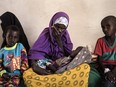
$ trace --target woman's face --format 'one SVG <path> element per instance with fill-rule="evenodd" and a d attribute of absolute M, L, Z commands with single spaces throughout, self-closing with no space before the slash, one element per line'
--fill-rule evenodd
<path fill-rule="evenodd" d="M 18 42 L 19 38 L 19 32 L 10 30 L 8 30 L 7 34 L 6 32 L 6 37 L 7 47 L 12 47 L 13 46 Z"/>
<path fill-rule="evenodd" d="M 53 30 L 53 34 L 56 36 L 61 35 L 61 34 L 66 28 L 66 26 L 62 24 L 54 24 Z"/>

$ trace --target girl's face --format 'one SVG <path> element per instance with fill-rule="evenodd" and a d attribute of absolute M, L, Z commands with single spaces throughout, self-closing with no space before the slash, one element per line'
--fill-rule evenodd
<path fill-rule="evenodd" d="M 113 22 L 109 21 L 104 21 L 106 22 L 101 23 L 101 25 L 103 32 L 106 36 L 110 36 L 115 35 L 115 26 Z"/>
<path fill-rule="evenodd" d="M 62 24 L 54 24 L 53 30 L 53 34 L 56 36 L 61 35 L 61 34 L 66 28 L 66 26 Z"/>
<path fill-rule="evenodd" d="M 13 46 L 18 42 L 19 38 L 19 32 L 10 30 L 8 30 L 6 34 L 6 39 L 7 47 L 12 47 Z"/>

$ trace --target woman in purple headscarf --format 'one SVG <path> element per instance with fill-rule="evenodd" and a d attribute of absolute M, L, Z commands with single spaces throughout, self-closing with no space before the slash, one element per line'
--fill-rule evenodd
<path fill-rule="evenodd" d="M 69 22 L 69 18 L 67 14 L 63 12 L 59 12 L 55 14 L 52 18 L 50 22 L 49 27 L 45 28 L 42 33 L 41 33 L 39 37 L 30 50 L 29 54 L 29 58 L 34 62 L 32 66 L 34 71 L 37 72 L 37 73 L 42 74 L 47 74 L 50 72 L 44 72 L 45 70 L 40 73 L 39 73 L 40 71 L 39 68 L 40 67 L 43 68 L 43 67 L 45 68 L 44 64 L 48 63 L 52 61 L 53 62 L 60 58 L 65 56 L 69 56 L 72 51 L 73 45 L 70 39 L 67 29 Z M 36 65 L 36 67 L 34 66 L 35 62 L 40 64 L 38 68 Z M 55 64 L 54 62 L 55 66 L 57 66 L 56 63 Z M 43 65 L 42 63 L 44 62 L 44 63 Z M 39 71 L 39 72 L 38 72 L 36 71 Z M 35 69 L 36 68 L 38 69 Z"/>
<path fill-rule="evenodd" d="M 73 87 L 80 87 L 80 83 L 84 82 L 81 85 L 83 87 L 88 84 L 88 80 L 90 68 L 88 64 L 81 64 L 81 62 L 78 62 L 80 63 L 78 67 L 76 66 L 78 63 L 73 63 L 79 59 L 78 57 L 83 56 L 83 53 L 88 56 L 87 52 L 84 52 L 80 53 L 81 47 L 75 51 L 74 52 L 72 51 L 73 45 L 70 39 L 67 29 L 69 22 L 69 18 L 67 14 L 63 12 L 57 12 L 52 18 L 50 22 L 49 27 L 45 28 L 42 32 L 37 40 L 31 48 L 29 52 L 29 59 L 33 60 L 32 61 L 32 68 L 24 72 L 23 77 L 25 81 L 25 83 L 27 87 L 31 86 L 36 87 L 52 87 L 50 86 L 56 87 L 60 87 L 58 86 L 64 87 L 68 87 L 66 86 Z M 80 54 L 82 54 L 75 57 L 75 55 L 79 53 Z M 84 48 L 83 50 L 85 50 Z M 61 74 L 62 72 L 62 76 Z M 82 77 L 81 75 L 82 73 Z"/>

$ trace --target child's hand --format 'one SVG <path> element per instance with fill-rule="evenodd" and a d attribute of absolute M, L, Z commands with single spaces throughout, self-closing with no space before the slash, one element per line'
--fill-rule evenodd
<path fill-rule="evenodd" d="M 47 68 L 45 69 L 50 70 L 54 73 L 57 69 L 55 68 L 56 67 L 51 64 L 50 64 L 45 67 Z"/>
<path fill-rule="evenodd" d="M 106 76 L 109 81 L 110 79 L 110 81 L 115 83 L 116 81 L 115 75 L 110 71 L 106 73 Z"/>

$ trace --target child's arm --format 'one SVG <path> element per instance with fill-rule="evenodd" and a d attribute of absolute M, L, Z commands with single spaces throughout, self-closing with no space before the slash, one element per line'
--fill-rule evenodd
<path fill-rule="evenodd" d="M 4 55 L 2 54 L 0 54 L 0 76 L 1 78 L 3 74 L 7 72 L 6 71 L 4 68 L 3 63 L 4 62 L 3 59 Z"/>
<path fill-rule="evenodd" d="M 34 72 L 40 75 L 47 75 L 51 74 L 49 71 L 49 70 L 44 69 L 40 67 L 37 63 L 38 60 L 32 60 L 32 68 Z"/>
<path fill-rule="evenodd" d="M 3 66 L 3 61 L 1 57 L 0 60 L 0 76 L 1 78 L 3 74 L 7 72 L 6 71 Z"/>
<path fill-rule="evenodd" d="M 54 65 L 50 64 L 46 66 L 46 69 L 51 71 L 51 73 L 53 73 L 57 71 L 57 69 Z"/>
<path fill-rule="evenodd" d="M 105 67 L 102 63 L 101 58 L 102 57 L 98 56 L 98 61 L 101 72 L 100 72 L 104 77 L 105 78 L 112 82 L 116 82 L 116 79 L 113 77 L 116 77 L 116 67 L 112 70 L 108 69 L 110 68 L 105 68 Z"/>
<path fill-rule="evenodd" d="M 4 57 L 3 53 L 2 56 L 0 53 L 0 77 L 5 78 L 3 79 L 9 80 L 10 78 L 10 76 L 5 69 L 3 64 L 4 60 L 3 62 L 3 55 Z"/>
<path fill-rule="evenodd" d="M 112 71 L 115 75 L 115 79 L 116 77 L 116 65 Z"/>
<path fill-rule="evenodd" d="M 115 83 L 116 81 L 116 66 L 115 66 L 112 71 L 113 77 L 112 79 Z"/>
<path fill-rule="evenodd" d="M 109 72 L 105 73 L 105 78 L 109 80 L 110 81 L 115 83 L 116 81 L 115 73 L 112 72 L 114 71 L 107 71 Z"/>
<path fill-rule="evenodd" d="M 100 70 L 101 68 L 101 73 L 104 73 L 105 67 L 102 63 L 102 59 L 99 55 L 98 57 L 98 62 Z"/>
<path fill-rule="evenodd" d="M 28 64 L 28 60 L 26 50 L 22 50 L 21 53 L 21 71 L 22 73 L 29 68 Z"/>

